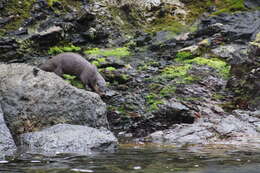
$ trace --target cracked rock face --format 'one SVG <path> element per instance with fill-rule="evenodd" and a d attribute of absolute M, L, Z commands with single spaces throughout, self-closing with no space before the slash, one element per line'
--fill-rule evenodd
<path fill-rule="evenodd" d="M 2 64 L 0 67 L 0 95 L 2 96 L 0 100 L 6 122 L 10 130 L 13 135 L 39 130 L 39 129 L 61 123 L 65 123 L 83 125 L 87 125 L 91 127 L 107 127 L 106 105 L 96 93 L 85 91 L 87 90 L 77 89 L 53 73 L 45 72 L 31 66 L 23 64 L 14 64 L 8 65 Z"/>
<path fill-rule="evenodd" d="M 0 104 L 0 154 L 1 152 L 0 157 L 1 160 L 3 156 L 7 155 L 11 155 L 15 152 L 16 148 L 16 146 L 13 139 L 11 134 L 5 123 L 2 110 Z"/>

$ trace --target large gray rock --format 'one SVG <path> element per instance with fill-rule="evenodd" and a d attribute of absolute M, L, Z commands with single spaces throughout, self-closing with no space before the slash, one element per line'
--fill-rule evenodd
<path fill-rule="evenodd" d="M 248 61 L 247 57 L 248 55 L 247 50 L 248 52 L 248 46 L 246 45 L 233 44 L 230 44 L 226 45 L 222 45 L 214 49 L 212 49 L 212 52 L 217 56 L 221 57 L 222 59 L 226 59 L 230 64 L 234 64 L 234 65 Z"/>
<path fill-rule="evenodd" d="M 33 131 L 59 123 L 63 123 L 83 125 L 87 125 L 93 127 L 107 127 L 106 105 L 96 93 L 91 92 L 81 89 L 77 89 L 53 73 L 44 72 L 28 65 L 22 64 L 14 64 L 6 65 L 2 64 L 0 67 L 0 94 L 2 97 L 0 100 L 3 110 L 6 122 L 7 123 L 12 134 L 19 134 Z"/>
<path fill-rule="evenodd" d="M 217 109 L 212 110 L 204 107 L 205 108 L 200 107 L 201 113 L 203 117 L 192 124 L 178 124 L 174 125 L 171 129 L 161 131 L 157 131 L 151 134 L 146 138 L 153 142 L 157 143 L 172 144 L 176 145 L 197 144 L 204 144 L 202 145 L 211 144 L 232 144 L 240 146 L 245 145 L 250 145 L 259 148 L 260 135 L 259 131 L 260 123 L 260 119 L 255 116 L 260 113 L 255 112 L 245 111 L 236 111 L 232 113 L 235 115 L 223 115 L 224 112 L 219 111 L 217 114 L 216 111 Z"/>
<path fill-rule="evenodd" d="M 6 155 L 12 155 L 16 150 L 16 146 L 13 139 L 11 134 L 5 123 L 2 110 L 0 104 L 0 159 Z"/>
<path fill-rule="evenodd" d="M 28 152 L 35 153 L 39 153 L 47 155 L 54 155 L 58 153 L 73 153 L 86 154 L 90 154 L 101 151 L 114 151 L 117 145 L 117 139 L 110 131 L 97 129 L 85 126 L 74 125 L 64 124 L 59 124 L 38 132 L 25 133 L 20 136 L 21 144 L 28 147 Z"/>

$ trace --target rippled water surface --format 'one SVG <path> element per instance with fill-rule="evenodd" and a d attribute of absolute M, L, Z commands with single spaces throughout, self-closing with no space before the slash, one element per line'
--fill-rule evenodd
<path fill-rule="evenodd" d="M 61 155 L 54 157 L 45 157 L 38 155 L 31 155 L 27 154 L 14 159 L 0 161 L 0 173 L 8 173 L 12 172 L 19 173 L 23 172 L 28 173 L 65 173 L 84 172 L 107 173 L 170 173 L 174 172 L 183 173 L 260 173 L 260 150 L 236 149 L 226 146 L 214 146 L 201 148 L 196 146 L 187 148 L 159 147 L 128 146 L 121 146 L 116 153 L 109 153 L 90 156 L 70 155 Z"/>

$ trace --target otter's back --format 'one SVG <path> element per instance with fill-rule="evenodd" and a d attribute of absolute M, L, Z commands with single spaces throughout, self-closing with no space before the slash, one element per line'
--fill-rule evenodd
<path fill-rule="evenodd" d="M 59 68 L 62 68 L 63 73 L 68 74 L 79 76 L 82 72 L 84 70 L 90 75 L 94 75 L 92 74 L 96 73 L 96 67 L 91 64 L 84 58 L 80 55 L 75 53 L 62 53 L 55 56 L 51 59 L 53 63 L 56 63 L 54 64 L 61 67 Z"/>

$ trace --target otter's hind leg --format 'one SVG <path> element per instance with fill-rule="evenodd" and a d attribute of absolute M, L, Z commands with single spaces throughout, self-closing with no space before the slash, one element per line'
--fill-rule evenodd
<path fill-rule="evenodd" d="M 88 76 L 87 76 L 83 73 L 81 73 L 79 77 L 80 81 L 84 84 L 85 89 L 89 88 L 88 87 L 92 89 L 90 90 L 93 90 L 92 86 L 90 86 L 88 78 Z"/>

